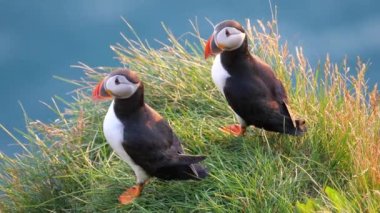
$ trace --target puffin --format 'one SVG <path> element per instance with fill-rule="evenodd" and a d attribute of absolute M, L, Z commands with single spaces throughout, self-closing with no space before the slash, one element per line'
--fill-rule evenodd
<path fill-rule="evenodd" d="M 140 196 L 144 186 L 151 177 L 156 177 L 163 180 L 200 180 L 204 178 L 208 175 L 208 171 L 199 163 L 205 159 L 205 156 L 185 154 L 180 141 L 166 120 L 156 111 L 144 102 L 144 88 L 143 84 L 134 72 L 124 68 L 120 68 L 113 71 L 95 86 L 92 93 L 93 100 L 102 100 L 113 99 L 103 122 L 103 132 L 106 140 L 116 154 L 131 167 L 135 174 L 136 178 L 136 184 L 122 193 L 119 197 L 120 204 L 131 204 L 136 197 Z"/>
<path fill-rule="evenodd" d="M 226 20 L 215 25 L 213 33 L 209 38 L 205 46 L 204 55 L 206 59 L 213 55 L 215 58 L 211 70 L 212 79 L 219 91 L 223 94 L 229 105 L 232 109 L 239 123 L 219 128 L 224 132 L 237 136 L 243 136 L 248 126 L 252 125 L 258 128 L 270 131 L 296 136 L 302 136 L 307 130 L 305 121 L 301 119 L 293 119 L 288 104 L 287 94 L 283 85 L 280 80 L 276 78 L 274 72 L 270 66 L 258 57 L 250 53 L 248 45 L 248 39 L 244 29 L 240 23 L 234 20 Z"/>

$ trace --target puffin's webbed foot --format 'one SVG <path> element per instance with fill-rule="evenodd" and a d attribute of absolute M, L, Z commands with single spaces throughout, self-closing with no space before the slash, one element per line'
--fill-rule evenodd
<path fill-rule="evenodd" d="M 122 205 L 126 205 L 131 204 L 134 200 L 135 198 L 139 197 L 144 187 L 144 183 L 142 184 L 138 184 L 133 186 L 125 191 L 120 195 L 118 199 L 119 201 Z"/>
<path fill-rule="evenodd" d="M 246 131 L 246 127 L 243 127 L 239 124 L 232 124 L 234 125 L 224 126 L 226 127 L 221 127 L 220 130 L 225 133 L 233 135 L 237 137 L 240 136 L 244 136 L 244 135 Z"/>

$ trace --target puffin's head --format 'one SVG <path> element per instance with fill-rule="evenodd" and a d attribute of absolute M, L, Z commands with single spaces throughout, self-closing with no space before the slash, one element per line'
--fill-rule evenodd
<path fill-rule="evenodd" d="M 205 48 L 204 54 L 206 59 L 211 55 L 215 55 L 220 53 L 224 51 L 232 51 L 238 49 L 243 43 L 245 39 L 246 35 L 244 30 L 240 23 L 236 21 L 232 20 L 226 20 L 221 22 L 214 27 L 214 31 L 207 42 Z"/>
<path fill-rule="evenodd" d="M 110 74 L 97 84 L 93 91 L 92 96 L 94 100 L 99 100 L 111 98 L 113 97 L 119 99 L 126 99 L 130 97 L 141 87 L 142 87 L 142 83 L 135 73 L 125 68 L 121 68 L 114 71 L 110 73 Z"/>

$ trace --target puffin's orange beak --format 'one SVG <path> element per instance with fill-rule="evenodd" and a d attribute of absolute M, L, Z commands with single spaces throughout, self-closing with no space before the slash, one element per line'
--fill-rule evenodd
<path fill-rule="evenodd" d="M 105 79 L 103 79 L 103 80 L 99 82 L 93 90 L 92 95 L 93 100 L 103 100 L 108 99 L 113 97 L 106 91 L 106 89 L 104 87 L 104 83 Z"/>
<path fill-rule="evenodd" d="M 214 37 L 214 35 L 211 35 L 206 44 L 204 53 L 205 59 L 206 59 L 213 54 L 211 48 L 211 42 L 213 41 Z"/>
<path fill-rule="evenodd" d="M 213 33 L 208 40 L 206 44 L 204 53 L 205 59 L 206 59 L 212 55 L 215 55 L 223 51 L 223 50 L 218 47 L 215 42 L 214 37 L 214 33 Z"/>

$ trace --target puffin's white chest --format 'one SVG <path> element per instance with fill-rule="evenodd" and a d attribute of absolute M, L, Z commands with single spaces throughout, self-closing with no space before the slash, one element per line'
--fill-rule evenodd
<path fill-rule="evenodd" d="M 134 162 L 125 150 L 122 144 L 124 140 L 124 126 L 121 122 L 116 116 L 114 109 L 114 102 L 112 102 L 105 117 L 103 124 L 103 132 L 106 139 L 108 143 L 117 155 L 122 159 L 129 164 L 129 165 L 134 171 L 137 177 L 137 182 L 142 183 L 149 177 L 144 170 Z"/>
<path fill-rule="evenodd" d="M 221 58 L 219 53 L 215 58 L 214 62 L 212 66 L 212 77 L 213 81 L 221 93 L 224 95 L 224 94 L 223 90 L 226 83 L 227 78 L 231 77 L 230 76 L 229 73 L 225 70 L 221 62 Z"/>
<path fill-rule="evenodd" d="M 222 64 L 220 54 L 218 54 L 215 58 L 212 68 L 212 78 L 215 84 L 221 93 L 224 95 L 224 87 L 228 78 L 231 77 L 229 73 L 225 69 Z M 246 126 L 246 122 L 235 112 L 235 114 L 240 124 L 241 124 L 244 126 Z"/>

